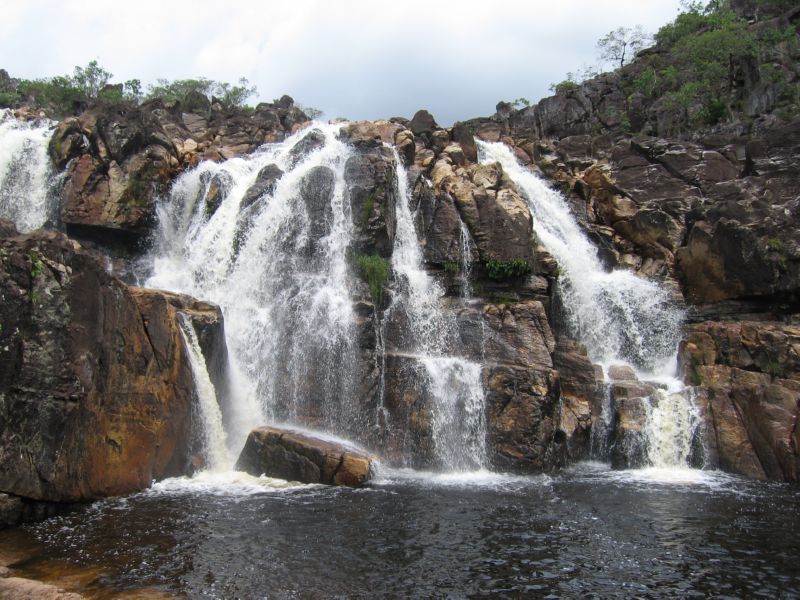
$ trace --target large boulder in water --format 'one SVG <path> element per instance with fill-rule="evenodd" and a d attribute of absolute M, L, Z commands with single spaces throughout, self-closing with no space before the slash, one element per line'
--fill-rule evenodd
<path fill-rule="evenodd" d="M 191 415 L 195 392 L 190 362 L 177 321 L 177 312 L 183 312 L 199 324 L 200 337 L 207 346 L 216 346 L 221 338 L 211 330 L 222 327 L 219 308 L 184 297 L 152 290 L 132 289 L 107 273 L 100 263 L 61 233 L 39 231 L 0 239 L 0 397 L 0 491 L 35 500 L 69 502 L 134 492 L 149 486 L 153 479 L 186 473 L 192 453 Z M 218 354 L 208 362 L 218 364 L 225 357 Z"/>
<path fill-rule="evenodd" d="M 372 467 L 372 457 L 350 446 L 287 429 L 272 427 L 260 427 L 251 432 L 239 457 L 236 467 L 256 476 L 265 475 L 300 482 L 359 487 L 370 479 Z"/>

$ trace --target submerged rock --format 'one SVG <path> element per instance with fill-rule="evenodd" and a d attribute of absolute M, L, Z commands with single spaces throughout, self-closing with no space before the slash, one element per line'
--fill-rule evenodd
<path fill-rule="evenodd" d="M 235 467 L 256 476 L 265 475 L 299 482 L 359 487 L 370 479 L 372 468 L 372 458 L 366 454 L 346 445 L 290 430 L 273 427 L 262 427 L 251 431 Z"/>

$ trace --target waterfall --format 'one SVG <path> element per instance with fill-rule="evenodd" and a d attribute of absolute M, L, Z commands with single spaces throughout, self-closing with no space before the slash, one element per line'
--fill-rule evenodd
<path fill-rule="evenodd" d="M 460 248 L 460 262 L 459 277 L 461 284 L 461 297 L 466 300 L 472 296 L 472 288 L 470 282 L 472 267 L 472 242 L 468 227 L 463 220 L 460 223 L 460 237 L 459 242 Z"/>
<path fill-rule="evenodd" d="M 656 283 L 639 277 L 627 270 L 605 271 L 595 249 L 574 219 L 564 198 L 533 173 L 520 165 L 509 148 L 503 144 L 478 141 L 481 163 L 497 162 L 522 191 L 530 206 L 538 239 L 556 259 L 560 267 L 559 287 L 569 329 L 587 347 L 591 361 L 605 365 L 613 363 L 628 363 L 636 369 L 641 379 L 656 380 L 661 388 L 646 402 L 648 455 L 653 466 L 685 465 L 697 419 L 689 393 L 675 376 L 676 354 L 684 313 L 673 304 L 667 291 Z M 600 418 L 606 426 L 610 421 L 609 414 L 603 414 Z"/>
<path fill-rule="evenodd" d="M 266 422 L 280 422 L 310 428 L 362 442 L 377 423 L 387 429 L 393 426 L 380 398 L 376 407 L 368 408 L 357 395 L 355 377 L 359 356 L 352 291 L 356 284 L 347 251 L 353 241 L 352 216 L 344 176 L 345 164 L 354 150 L 337 138 L 340 125 L 316 124 L 281 143 L 264 146 L 254 154 L 217 163 L 205 162 L 180 176 L 158 206 L 158 229 L 150 257 L 145 285 L 193 295 L 219 304 L 224 314 L 232 380 L 231 398 L 225 398 L 224 423 L 231 449 L 241 444 L 251 428 Z M 443 309 L 444 288 L 425 270 L 410 205 L 406 171 L 397 166 L 396 232 L 391 266 L 395 285 L 387 315 L 401 316 L 404 326 L 399 341 L 378 335 L 378 352 L 391 351 L 399 344 L 416 361 L 417 385 L 429 403 L 436 466 L 445 470 L 470 470 L 486 466 L 486 418 L 480 365 L 454 355 L 458 334 L 455 316 Z"/>
<path fill-rule="evenodd" d="M 407 175 L 398 157 L 397 165 L 398 204 L 396 208 L 396 230 L 392 266 L 398 288 L 387 311 L 390 315 L 396 311 L 404 313 L 407 325 L 402 340 L 392 340 L 416 356 L 423 368 L 418 384 L 428 392 L 431 403 L 433 439 L 438 466 L 445 470 L 464 471 L 487 467 L 485 396 L 482 384 L 480 365 L 455 355 L 454 350 L 457 343 L 457 329 L 454 317 L 443 310 L 441 302 L 445 294 L 441 285 L 424 269 L 422 254 L 410 206 L 410 194 L 407 183 Z"/>
<path fill-rule="evenodd" d="M 229 466 L 231 461 L 226 446 L 226 437 L 222 421 L 222 417 L 213 383 L 210 378 L 196 333 L 190 319 L 183 314 L 178 314 L 180 329 L 189 358 L 196 391 L 200 419 L 202 423 L 203 443 L 202 447 L 207 469 L 214 471 L 219 470 Z"/>
<path fill-rule="evenodd" d="M 48 146 L 54 124 L 45 119 L 32 122 L 27 122 L 16 119 L 8 108 L 0 111 L 0 217 L 12 220 L 20 231 L 27 232 L 54 221 L 56 204 L 52 189 L 54 184 L 53 171 L 48 152 Z"/>
<path fill-rule="evenodd" d="M 352 371 L 356 358 L 350 278 L 346 252 L 352 237 L 350 207 L 345 200 L 344 165 L 352 150 L 336 138 L 338 126 L 316 124 L 314 131 L 304 130 L 281 143 L 265 146 L 254 154 L 217 163 L 204 162 L 181 176 L 158 208 L 159 231 L 152 253 L 152 271 L 145 285 L 186 293 L 218 303 L 224 312 L 232 373 L 232 397 L 227 401 L 235 422 L 226 424 L 233 439 L 241 444 L 251 428 L 267 421 L 293 423 L 323 429 L 346 437 L 354 432 L 364 418 L 353 404 Z"/>

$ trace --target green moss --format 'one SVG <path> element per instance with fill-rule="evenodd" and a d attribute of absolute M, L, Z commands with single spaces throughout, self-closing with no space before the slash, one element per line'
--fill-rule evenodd
<path fill-rule="evenodd" d="M 357 255 L 355 261 L 361 278 L 368 284 L 373 301 L 377 304 L 382 302 L 385 282 L 388 276 L 389 270 L 389 261 L 381 256 L 375 255 Z"/>
<path fill-rule="evenodd" d="M 515 303 L 519 301 L 517 297 L 512 296 L 503 294 L 493 294 L 492 301 L 497 304 L 511 304 Z"/>
<path fill-rule="evenodd" d="M 780 239 L 776 238 L 771 238 L 767 240 L 767 247 L 770 251 L 781 252 L 784 250 L 784 244 Z"/>
<path fill-rule="evenodd" d="M 510 261 L 488 260 L 485 264 L 486 271 L 489 278 L 495 280 L 503 280 L 521 276 L 530 271 L 530 266 L 527 260 L 519 259 L 515 259 Z"/>
<path fill-rule="evenodd" d="M 770 375 L 775 378 L 785 378 L 786 374 L 785 368 L 779 361 L 771 360 L 766 364 L 764 368 L 764 372 Z"/>
<path fill-rule="evenodd" d="M 31 262 L 31 268 L 30 275 L 32 280 L 36 279 L 39 275 L 43 273 L 44 269 L 44 265 L 41 259 L 36 252 L 29 252 L 29 258 Z"/>
<path fill-rule="evenodd" d="M 460 266 L 459 262 L 446 260 L 443 263 L 443 267 L 446 273 L 453 275 L 459 274 L 460 270 Z"/>
<path fill-rule="evenodd" d="M 366 227 L 368 224 L 374 208 L 375 202 L 375 193 L 371 193 L 367 198 L 364 205 L 363 214 L 363 225 Z"/>

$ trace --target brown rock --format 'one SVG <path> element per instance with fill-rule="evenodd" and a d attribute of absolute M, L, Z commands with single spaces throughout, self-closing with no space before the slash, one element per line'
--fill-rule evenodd
<path fill-rule="evenodd" d="M 0 308 L 3 326 L 0 336 L 0 490 L 36 500 L 76 501 L 132 492 L 148 486 L 154 478 L 184 474 L 191 446 L 190 410 L 194 392 L 192 375 L 176 320 L 177 307 L 171 303 L 174 297 L 156 291 L 130 290 L 62 234 L 37 232 L 0 241 L 0 287 L 4 300 Z M 183 306 L 203 314 L 208 306 L 186 299 Z"/>
<path fill-rule="evenodd" d="M 359 487 L 368 481 L 371 475 L 372 458 L 359 450 L 334 442 L 291 430 L 272 427 L 260 427 L 251 432 L 237 462 L 237 468 L 256 476 L 264 475 L 308 483 L 318 483 Z"/>
<path fill-rule="evenodd" d="M 42 600 L 84 600 L 84 596 L 75 593 L 67 592 L 55 586 L 32 580 L 16 577 L 0 578 L 0 596 L 5 600 L 29 600 L 33 599 Z"/>

